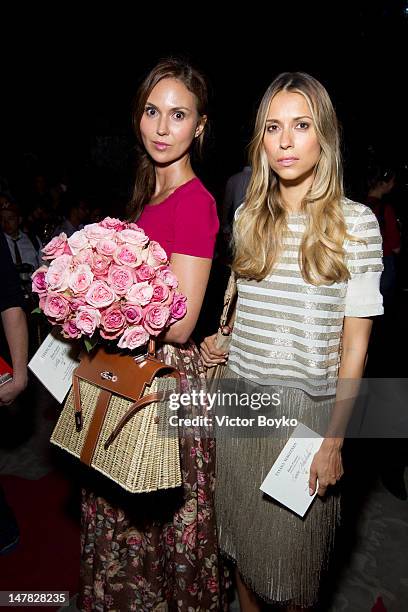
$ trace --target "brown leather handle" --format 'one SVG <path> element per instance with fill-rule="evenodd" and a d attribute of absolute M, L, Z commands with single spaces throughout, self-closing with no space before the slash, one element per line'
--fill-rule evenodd
<path fill-rule="evenodd" d="M 153 402 L 162 401 L 169 399 L 170 393 L 166 392 L 154 392 L 141 398 L 133 404 L 129 409 L 123 416 L 119 422 L 106 441 L 104 445 L 106 451 L 110 445 L 115 439 L 119 434 L 121 430 L 124 426 L 134 415 L 145 407 Z"/>
<path fill-rule="evenodd" d="M 148 356 L 152 358 L 156 358 L 156 343 L 155 338 L 150 337 L 152 338 L 149 339 L 148 348 Z"/>

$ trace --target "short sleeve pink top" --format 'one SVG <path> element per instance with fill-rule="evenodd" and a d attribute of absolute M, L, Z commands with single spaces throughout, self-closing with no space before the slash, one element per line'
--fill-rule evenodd
<path fill-rule="evenodd" d="M 176 253 L 212 259 L 219 225 L 215 201 L 211 194 L 207 191 L 199 179 L 195 177 L 178 188 L 169 196 L 157 205 L 146 205 L 137 223 L 145 232 L 149 238 L 159 242 L 166 252 L 169 258 Z"/>

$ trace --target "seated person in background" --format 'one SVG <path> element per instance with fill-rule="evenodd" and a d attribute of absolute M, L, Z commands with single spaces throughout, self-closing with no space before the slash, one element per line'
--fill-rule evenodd
<path fill-rule="evenodd" d="M 64 218 L 61 224 L 54 230 L 54 236 L 56 236 L 63 232 L 69 237 L 75 232 L 83 228 L 84 227 L 84 223 L 88 221 L 89 211 L 89 207 L 87 202 L 84 198 L 76 197 L 71 195 L 65 194 L 61 201 L 63 205 L 63 210 Z"/>
<path fill-rule="evenodd" d="M 36 237 L 32 238 L 20 229 L 22 218 L 16 204 L 3 197 L 0 209 L 0 222 L 1 228 L 5 235 L 10 252 L 14 263 L 17 267 L 19 272 L 23 272 L 23 265 L 28 274 L 40 266 L 40 257 L 41 241 Z"/>

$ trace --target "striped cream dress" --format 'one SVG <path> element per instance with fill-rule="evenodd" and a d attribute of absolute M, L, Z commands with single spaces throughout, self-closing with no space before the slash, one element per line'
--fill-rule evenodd
<path fill-rule="evenodd" d="M 366 317 L 382 314 L 382 298 L 378 288 L 382 267 L 381 237 L 376 217 L 366 206 L 344 199 L 343 208 L 349 234 L 361 241 L 345 241 L 346 259 L 351 278 L 345 282 L 316 286 L 307 283 L 302 277 L 298 261 L 298 252 L 305 226 L 305 217 L 301 214 L 290 215 L 282 254 L 272 273 L 260 282 L 243 279 L 238 280 L 238 300 L 227 373 L 233 387 L 244 380 L 257 391 L 279 392 L 281 401 L 273 416 L 292 418 L 323 434 L 328 423 L 336 389 L 341 331 L 344 317 Z M 223 552 L 236 562 L 244 581 L 261 597 L 271 603 L 309 607 L 317 601 L 321 575 L 326 567 L 333 544 L 335 528 L 339 518 L 339 496 L 335 488 L 324 498 L 317 497 L 303 520 L 258 489 L 293 430 L 284 427 L 279 436 L 269 437 L 254 435 L 235 437 L 228 428 L 219 427 L 217 433 L 217 466 L 216 509 L 220 546 Z"/>

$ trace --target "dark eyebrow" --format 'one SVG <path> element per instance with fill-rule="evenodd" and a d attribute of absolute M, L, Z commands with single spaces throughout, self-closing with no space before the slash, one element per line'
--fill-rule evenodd
<path fill-rule="evenodd" d="M 312 117 L 305 115 L 303 116 L 293 118 L 293 121 L 298 121 L 302 119 L 308 119 L 312 121 L 313 121 Z M 270 123 L 274 122 L 276 123 L 280 123 L 280 120 L 271 118 L 266 120 L 266 123 Z"/>
<path fill-rule="evenodd" d="M 173 112 L 177 111 L 182 110 L 190 112 L 192 110 L 190 109 L 191 108 L 179 106 L 181 107 L 175 107 L 170 109 L 170 112 Z M 156 109 L 157 110 L 159 110 L 158 107 L 154 104 L 148 101 L 147 101 L 145 106 L 149 106 Z"/>

